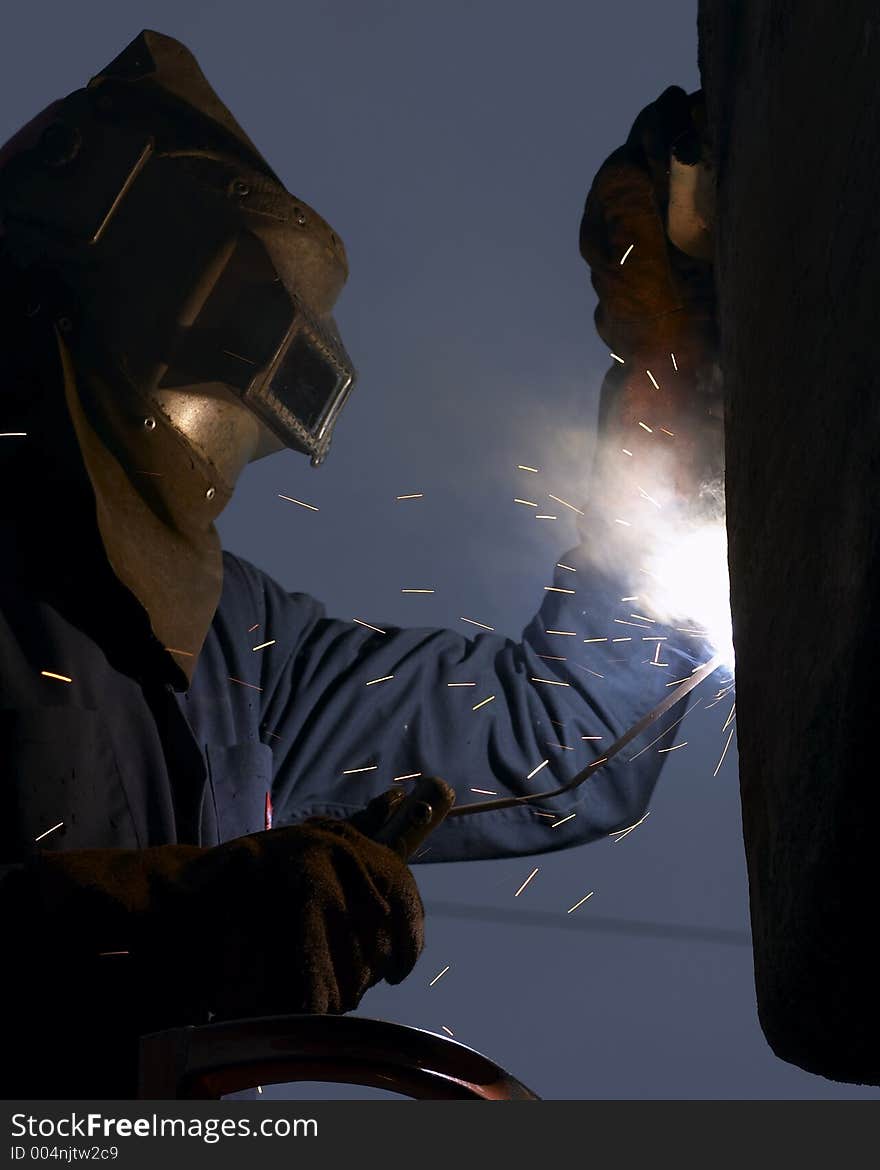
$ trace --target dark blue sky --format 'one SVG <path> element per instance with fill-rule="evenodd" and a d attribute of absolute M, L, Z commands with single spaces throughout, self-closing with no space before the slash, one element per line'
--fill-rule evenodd
<path fill-rule="evenodd" d="M 352 275 L 337 316 L 361 376 L 325 466 L 314 472 L 303 458 L 285 452 L 249 469 L 220 526 L 226 546 L 267 570 L 286 586 L 322 598 L 333 615 L 403 624 L 452 624 L 468 613 L 516 637 L 539 603 L 553 563 L 576 537 L 568 518 L 540 525 L 511 502 L 522 485 L 518 462 L 540 467 L 552 490 L 582 491 L 606 352 L 592 331 L 593 295 L 577 247 L 578 220 L 589 181 L 606 155 L 622 141 L 636 112 L 670 83 L 697 87 L 695 0 L 589 2 L 309 0 L 189 3 L 34 0 L 6 17 L 0 60 L 3 93 L 0 138 L 4 139 L 46 102 L 82 84 L 145 26 L 176 36 L 194 50 L 207 76 L 289 187 L 324 215 L 347 242 Z M 734 743 L 715 778 L 728 704 L 705 710 L 709 695 L 681 726 L 686 747 L 670 755 L 647 821 L 624 839 L 542 858 L 419 868 L 428 914 L 428 949 L 406 985 L 369 992 L 362 1012 L 440 1031 L 443 1024 L 549 1098 L 788 1098 L 880 1096 L 810 1076 L 775 1059 L 760 1034 L 755 1015 Z M 319 506 L 316 514 L 279 501 L 279 491 Z M 513 894 L 535 864 L 541 871 L 520 898 Z M 401 587 L 434 587 L 433 596 L 402 596 Z M 576 914 L 564 911 L 590 889 L 596 893 Z M 431 989 L 427 983 L 448 963 L 451 970 Z M 397 503 L 396 495 L 417 492 L 424 499 Z"/>

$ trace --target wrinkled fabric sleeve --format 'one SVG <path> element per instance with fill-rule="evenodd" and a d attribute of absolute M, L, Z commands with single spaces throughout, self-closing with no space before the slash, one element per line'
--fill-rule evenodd
<path fill-rule="evenodd" d="M 553 584 L 519 642 L 473 627 L 474 637 L 440 629 L 401 629 L 374 623 L 383 633 L 354 622 L 328 618 L 320 604 L 303 594 L 289 594 L 264 574 L 238 561 L 259 601 L 265 638 L 274 638 L 273 656 L 262 659 L 262 735 L 274 753 L 274 826 L 293 823 L 314 815 L 348 816 L 392 784 L 418 774 L 441 776 L 457 790 L 458 804 L 540 792 L 562 785 L 668 694 L 667 684 L 690 674 L 701 653 L 692 640 L 648 622 L 635 623 L 620 582 L 596 572 L 583 545 L 561 556 Z M 452 819 L 431 834 L 425 861 L 495 858 L 542 852 L 585 843 L 634 823 L 645 813 L 664 758 L 652 750 L 633 758 L 640 744 L 620 753 L 575 792 L 536 804 Z"/>

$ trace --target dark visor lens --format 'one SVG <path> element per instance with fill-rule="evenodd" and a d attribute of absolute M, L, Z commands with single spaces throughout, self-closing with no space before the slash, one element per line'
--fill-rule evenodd
<path fill-rule="evenodd" d="M 317 347 L 306 333 L 301 332 L 295 335 L 270 384 L 267 388 L 268 394 L 275 397 L 283 407 L 295 415 L 310 432 L 315 432 L 349 379 Z"/>

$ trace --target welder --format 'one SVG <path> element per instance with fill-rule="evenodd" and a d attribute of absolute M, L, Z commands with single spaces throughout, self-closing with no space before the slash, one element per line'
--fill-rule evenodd
<path fill-rule="evenodd" d="M 409 973 L 422 947 L 423 911 L 412 873 L 393 851 L 372 839 L 399 799 L 390 782 L 435 772 L 465 795 L 478 778 L 502 794 L 525 794 L 535 773 L 564 780 L 571 756 L 580 766 L 663 696 L 668 679 L 639 642 L 598 641 L 628 609 L 618 575 L 589 554 L 614 536 L 603 508 L 584 504 L 586 543 L 561 556 L 555 582 L 519 643 L 482 631 L 471 640 L 448 631 L 383 628 L 332 619 L 311 597 L 289 592 L 256 568 L 222 550 L 214 525 L 247 462 L 287 447 L 322 463 L 355 374 L 331 314 L 348 272 L 341 238 L 313 209 L 289 193 L 205 79 L 190 51 L 172 38 L 145 31 L 91 81 L 30 122 L 0 153 L 0 475 L 5 501 L 0 518 L 0 736 L 3 764 L 0 828 L 5 954 L 3 1089 L 13 1097 L 131 1096 L 138 1034 L 176 1024 L 287 1012 L 346 1013 L 380 978 L 397 983 Z M 600 171 L 586 210 L 581 242 L 600 296 L 599 328 L 626 363 L 605 382 L 596 500 L 617 481 L 607 453 L 636 407 L 630 372 L 678 353 L 677 388 L 667 404 L 681 438 L 673 464 L 676 493 L 702 482 L 710 414 L 701 371 L 711 359 L 711 270 L 705 258 L 687 258 L 667 238 L 667 164 L 674 143 L 695 150 L 695 101 L 673 88 L 639 118 L 627 146 Z M 637 821 L 649 801 L 663 758 L 651 753 L 630 764 L 617 759 L 557 810 L 577 814 L 550 832 L 546 812 L 526 806 L 448 822 L 431 838 L 430 861 L 517 856 L 586 843 Z M 670 630 L 663 659 L 687 673 L 700 658 L 700 644 Z M 395 679 L 381 692 L 364 684 L 387 675 Z M 463 719 L 460 682 L 471 683 Z"/>

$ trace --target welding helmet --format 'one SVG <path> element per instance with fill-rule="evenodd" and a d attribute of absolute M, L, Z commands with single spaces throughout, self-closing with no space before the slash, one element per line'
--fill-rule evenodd
<path fill-rule="evenodd" d="M 241 405 L 259 422 L 260 442 L 246 459 L 284 446 L 308 454 L 315 466 L 325 458 L 338 414 L 353 386 L 355 373 L 330 312 L 348 274 L 343 245 L 332 229 L 314 210 L 288 192 L 207 82 L 191 52 L 174 39 L 146 30 L 85 87 L 54 104 L 29 149 L 18 149 L 0 171 L 0 213 L 5 249 L 51 293 L 53 310 L 78 368 L 93 369 L 116 394 L 120 385 L 135 391 L 147 417 L 158 413 L 208 465 L 224 470 L 224 444 L 233 443 Z"/>

